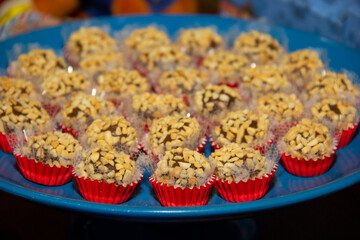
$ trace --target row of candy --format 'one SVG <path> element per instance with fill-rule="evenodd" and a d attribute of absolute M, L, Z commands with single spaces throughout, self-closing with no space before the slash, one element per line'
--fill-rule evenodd
<path fill-rule="evenodd" d="M 1 145 L 10 144 L 13 150 L 20 169 L 27 179 L 45 185 L 61 185 L 69 182 L 72 174 L 78 185 L 80 192 L 87 200 L 106 203 L 118 203 L 126 201 L 140 180 L 145 167 L 151 174 L 150 180 L 161 204 L 165 206 L 179 206 L 202 205 L 206 204 L 209 191 L 214 183 L 221 197 L 229 201 L 238 202 L 256 200 L 264 195 L 277 168 L 280 152 L 284 166 L 289 172 L 299 176 L 314 176 L 322 174 L 328 170 L 334 159 L 336 147 L 336 139 L 325 125 L 313 122 L 309 119 L 304 119 L 298 124 L 291 128 L 275 148 L 271 141 L 267 142 L 265 146 L 252 146 L 245 144 L 230 143 L 218 148 L 206 159 L 204 155 L 198 153 L 204 145 L 203 141 L 199 142 L 200 147 L 195 151 L 181 146 L 190 142 L 187 137 L 195 136 L 186 128 L 189 122 L 196 122 L 196 119 L 187 117 L 167 117 L 161 126 L 179 137 L 168 141 L 163 148 L 163 154 L 156 155 L 155 151 L 159 150 L 159 146 L 149 149 L 144 147 L 147 156 L 140 151 L 141 147 L 137 143 L 135 129 L 122 117 L 112 116 L 95 120 L 89 127 L 83 136 L 78 136 L 81 144 L 70 134 L 57 131 L 50 131 L 45 134 L 26 132 L 6 136 L 6 139 L 1 139 Z M 150 131 L 149 135 L 156 139 L 157 135 L 154 131 Z M 309 156 L 317 156 L 310 160 Z M 176 120 L 177 126 L 172 125 Z"/>

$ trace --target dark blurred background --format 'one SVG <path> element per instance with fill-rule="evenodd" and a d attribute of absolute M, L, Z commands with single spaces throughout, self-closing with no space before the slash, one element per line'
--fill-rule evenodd
<path fill-rule="evenodd" d="M 265 212 L 250 218 L 244 219 L 188 223 L 149 223 L 118 221 L 84 215 L 74 212 L 68 212 L 64 210 L 45 206 L 16 197 L 0 191 L 0 213 L 2 218 L 0 222 L 0 239 L 6 240 L 21 239 L 26 240 L 59 239 L 77 239 L 81 240 L 116 239 L 166 240 L 199 239 L 209 240 L 230 239 L 293 239 L 297 240 L 312 239 L 360 239 L 360 234 L 358 217 L 360 213 L 359 203 L 360 195 L 360 183 L 339 192 L 296 205 Z"/>

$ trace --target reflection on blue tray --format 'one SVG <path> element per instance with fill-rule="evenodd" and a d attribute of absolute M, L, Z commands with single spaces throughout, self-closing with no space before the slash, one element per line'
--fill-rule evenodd
<path fill-rule="evenodd" d="M 331 169 L 326 173 L 320 176 L 311 178 L 303 178 L 294 176 L 288 173 L 280 166 L 272 182 L 268 192 L 261 200 L 243 203 L 230 203 L 220 198 L 214 188 L 211 194 L 207 205 L 200 207 L 190 207 L 168 208 L 161 207 L 152 190 L 147 175 L 143 178 L 130 200 L 120 205 L 110 205 L 93 203 L 85 201 L 78 192 L 73 182 L 57 187 L 46 187 L 28 181 L 20 174 L 13 156 L 0 152 L 0 189 L 22 197 L 53 206 L 129 219 L 186 219 L 210 217 L 224 217 L 234 215 L 242 215 L 254 212 L 299 202 L 321 196 L 348 186 L 360 180 L 360 136 L 357 135 L 350 145 L 338 151 L 336 160 Z M 152 23 L 163 24 L 171 35 L 175 34 L 181 27 L 216 25 L 223 34 L 237 25 L 236 29 L 247 29 L 249 22 L 240 21 L 234 19 L 209 16 L 161 16 L 160 15 L 144 17 L 106 18 L 94 20 L 95 24 L 108 24 L 114 29 L 119 29 L 128 24 L 138 24 L 138 26 L 144 26 Z M 307 47 L 322 48 L 327 49 L 331 69 L 338 70 L 344 68 L 359 73 L 358 65 L 360 61 L 360 53 L 354 50 L 314 35 L 284 28 L 284 30 L 289 40 L 289 51 Z M 15 43 L 32 43 L 37 42 L 41 45 L 51 46 L 56 49 L 61 49 L 63 45 L 61 35 L 62 26 L 37 31 L 10 39 L 0 43 L 0 53 L 6 57 L 5 49 L 11 49 Z M 0 58 L 0 68 L 5 68 L 8 64 L 6 58 Z M 210 147 L 208 143 L 206 150 L 208 156 Z"/>

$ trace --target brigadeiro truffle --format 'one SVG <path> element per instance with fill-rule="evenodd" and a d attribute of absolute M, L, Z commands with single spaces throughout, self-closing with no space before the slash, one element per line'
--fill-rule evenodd
<path fill-rule="evenodd" d="M 267 154 L 267 156 L 261 155 L 260 151 L 250 147 L 234 143 L 230 143 L 222 148 L 216 150 L 210 155 L 210 159 L 216 162 L 216 167 L 215 172 L 216 180 L 215 185 L 221 197 L 228 201 L 237 202 L 252 201 L 260 198 L 264 196 L 269 186 L 269 184 L 277 168 L 276 162 L 277 160 L 277 154 L 273 155 Z"/>
<path fill-rule="evenodd" d="M 282 159 L 286 170 L 294 175 L 306 177 L 316 176 L 328 171 L 334 158 L 336 148 L 334 147 L 335 143 L 330 132 L 328 127 L 320 123 L 318 123 L 313 119 L 303 118 L 298 124 L 291 128 L 288 131 L 280 142 L 280 148 L 282 152 Z"/>
<path fill-rule="evenodd" d="M 71 178 L 71 174 L 72 170 L 71 161 L 77 152 L 82 150 L 82 148 L 78 141 L 71 135 L 67 133 L 63 133 L 59 131 L 56 131 L 30 137 L 26 142 L 17 146 L 14 151 L 16 160 L 23 175 L 29 180 L 43 185 L 56 186 L 65 184 L 69 182 Z"/>
<path fill-rule="evenodd" d="M 136 29 L 131 32 L 129 36 L 127 36 L 123 44 L 123 47 L 125 51 L 129 56 L 131 60 L 135 60 L 136 56 L 146 49 L 150 49 L 170 44 L 171 41 L 166 33 L 153 26 L 148 26 L 150 27 Z"/>
<path fill-rule="evenodd" d="M 51 116 L 55 116 L 60 110 L 62 105 L 66 103 L 72 95 L 78 92 L 82 92 L 90 86 L 90 81 L 88 78 L 76 71 L 69 72 L 67 71 L 56 71 L 55 73 L 49 74 L 49 76 L 45 78 L 42 84 L 42 88 L 43 104 L 46 109 Z"/>
<path fill-rule="evenodd" d="M 64 59 L 56 55 L 53 50 L 47 49 L 34 49 L 26 54 L 22 54 L 18 57 L 16 61 L 12 63 L 9 67 L 9 75 L 12 77 L 16 77 L 34 81 L 38 84 L 49 74 L 54 72 L 58 70 L 63 70 L 68 69 Z"/>
<path fill-rule="evenodd" d="M 128 153 L 133 153 L 136 149 L 137 145 L 137 141 L 135 129 L 131 125 L 124 117 L 120 116 L 104 116 L 100 118 L 93 121 L 86 131 L 87 144 L 92 145 L 99 145 L 103 146 L 108 145 L 116 149 L 120 149 Z"/>
<path fill-rule="evenodd" d="M 209 28 L 192 28 L 188 29 L 181 29 L 179 36 L 176 41 L 176 43 L 180 48 L 183 51 L 190 56 L 195 57 L 203 57 L 209 53 L 212 53 L 221 48 L 223 44 L 223 40 L 221 36 L 214 31 L 213 29 Z"/>
<path fill-rule="evenodd" d="M 242 33 L 235 39 L 234 44 L 233 50 L 242 54 L 248 57 L 251 62 L 258 65 L 267 64 L 273 64 L 277 62 L 281 58 L 285 51 L 278 41 L 269 34 L 256 31 L 252 31 L 250 32 Z"/>
<path fill-rule="evenodd" d="M 149 93 L 144 93 L 142 94 L 133 96 L 132 101 L 130 108 L 130 114 L 141 121 L 141 123 L 150 126 L 153 120 L 159 118 L 167 116 L 182 115 L 186 115 L 188 108 L 181 98 L 177 98 L 171 95 L 165 94 L 167 95 L 160 95 Z"/>
<path fill-rule="evenodd" d="M 172 94 L 176 96 L 189 96 L 194 95 L 196 91 L 203 89 L 208 83 L 208 77 L 202 72 L 193 68 L 177 67 L 175 70 L 164 72 L 161 76 L 157 85 L 155 85 L 155 90 L 158 92 L 162 92 Z"/>
<path fill-rule="evenodd" d="M 99 53 L 103 51 L 114 51 L 117 49 L 116 45 L 116 41 L 98 27 L 81 27 L 78 31 L 72 32 L 69 39 L 66 43 L 64 50 L 65 55 L 70 64 L 74 66 L 78 66 L 79 61 L 90 54 Z"/>
<path fill-rule="evenodd" d="M 104 97 L 112 101 L 116 105 L 120 105 L 121 100 L 136 94 L 140 94 L 149 91 L 149 86 L 147 82 L 146 78 L 142 77 L 136 70 L 127 70 L 123 68 L 114 68 L 98 76 L 97 81 L 98 88 L 101 93 L 105 95 Z"/>
<path fill-rule="evenodd" d="M 177 148 L 165 152 L 164 156 L 160 160 L 157 165 L 156 169 L 150 180 L 154 190 L 160 202 L 164 206 L 197 206 L 206 204 L 210 190 L 214 182 L 213 174 L 214 168 L 214 164 L 209 163 L 205 156 L 195 151 L 185 148 Z"/>
<path fill-rule="evenodd" d="M 281 137 L 287 132 L 289 128 L 295 125 L 301 117 L 304 110 L 304 106 L 295 94 L 277 93 L 273 94 L 271 93 L 257 99 L 256 104 L 258 113 L 267 114 L 271 120 L 270 123 L 270 127 L 271 131 L 275 134 L 275 137 Z"/>
<path fill-rule="evenodd" d="M 359 120 L 358 116 L 357 109 L 350 104 L 349 102 L 345 102 L 340 100 L 332 99 L 325 99 L 320 102 L 316 103 L 311 109 L 311 114 L 312 112 L 313 117 L 319 120 L 327 120 L 334 124 L 336 129 L 336 135 L 338 142 L 339 140 L 337 147 L 338 149 L 343 147 L 347 145 L 352 139 L 354 135 L 358 125 Z"/>
<path fill-rule="evenodd" d="M 80 68 L 80 70 L 90 78 L 91 80 L 95 80 L 99 75 L 104 73 L 114 68 L 123 67 L 125 66 L 125 62 L 122 53 L 108 50 L 109 51 L 104 51 L 97 53 L 93 53 L 88 55 L 81 60 L 79 64 Z"/>
<path fill-rule="evenodd" d="M 311 79 L 315 73 L 324 68 L 324 65 L 317 52 L 313 50 L 303 49 L 290 53 L 284 57 L 282 61 L 282 65 L 287 76 L 290 82 L 301 88 L 303 88 Z"/>
<path fill-rule="evenodd" d="M 286 76 L 282 68 L 276 66 L 264 65 L 253 67 L 248 68 L 245 72 L 245 74 L 242 80 L 243 84 L 243 88 L 247 90 L 253 98 L 259 97 L 268 93 L 275 93 L 279 92 L 284 91 L 290 88 L 290 85 Z"/>
<path fill-rule="evenodd" d="M 203 149 L 205 140 L 207 139 L 203 139 L 203 132 L 201 129 L 199 124 L 195 118 L 184 116 L 169 116 L 161 118 L 155 120 L 149 129 L 147 140 L 148 149 L 151 149 L 152 153 L 156 155 L 163 154 L 167 150 L 180 147 L 184 147 L 195 150 L 200 151 Z"/>
<path fill-rule="evenodd" d="M 213 121 L 219 120 L 226 115 L 227 112 L 238 109 L 242 108 L 242 99 L 240 95 L 237 90 L 224 85 L 219 86 L 215 85 L 207 85 L 204 89 L 200 90 L 195 93 L 194 99 L 192 107 L 193 107 L 196 114 L 201 117 L 205 119 L 215 120 Z"/>
<path fill-rule="evenodd" d="M 12 153 L 12 149 L 10 144 L 14 144 L 14 135 L 15 131 L 32 130 L 37 132 L 43 130 L 46 124 L 50 119 L 50 117 L 45 109 L 42 107 L 40 102 L 31 100 L 27 97 L 22 97 L 15 100 L 14 98 L 10 98 L 1 102 L 0 113 L 0 146 L 2 150 L 8 153 Z"/>
<path fill-rule="evenodd" d="M 28 81 L 18 78 L 10 78 L 5 76 L 1 76 L 0 79 L 0 100 L 4 100 L 11 97 L 15 99 L 25 97 L 34 97 L 36 94 L 32 82 Z"/>
<path fill-rule="evenodd" d="M 164 45 L 153 48 L 143 49 L 139 55 L 138 60 L 135 67 L 141 74 L 146 75 L 151 84 L 156 84 L 162 72 L 176 69 L 176 67 L 181 66 L 186 67 L 190 65 L 190 57 L 181 51 L 177 46 L 170 44 Z"/>
<path fill-rule="evenodd" d="M 310 81 L 306 87 L 305 97 L 308 99 L 318 98 L 322 99 L 327 98 L 330 96 L 340 99 L 349 101 L 355 103 L 359 102 L 360 92 L 357 86 L 353 84 L 346 74 L 336 73 L 337 72 L 326 71 L 326 72 L 315 74 L 311 81 Z"/>
<path fill-rule="evenodd" d="M 107 145 L 93 147 L 87 150 L 73 162 L 74 172 L 74 176 L 80 192 L 84 198 L 90 201 L 111 204 L 118 204 L 127 201 L 142 177 L 142 173 L 136 164 L 136 162 L 126 153 L 117 151 Z"/>
<path fill-rule="evenodd" d="M 112 113 L 115 109 L 113 104 L 111 102 L 104 100 L 99 97 L 93 96 L 80 92 L 70 98 L 70 99 L 63 107 L 60 113 L 60 117 L 61 127 L 64 132 L 69 132 L 75 136 L 79 131 L 84 130 L 93 122 L 93 120 Z"/>
<path fill-rule="evenodd" d="M 200 69 L 206 73 L 212 84 L 226 84 L 232 87 L 238 87 L 244 75 L 246 69 L 250 66 L 250 62 L 246 56 L 227 51 L 219 51 L 214 53 L 208 54 L 204 59 L 202 63 L 202 67 Z"/>
<path fill-rule="evenodd" d="M 211 142 L 214 148 L 220 148 L 228 144 L 233 143 L 250 145 L 259 148 L 265 148 L 267 144 L 272 143 L 273 140 L 269 131 L 269 120 L 267 114 L 257 114 L 250 110 L 246 109 L 241 111 L 230 112 L 221 120 L 219 125 L 215 127 L 212 136 Z"/>

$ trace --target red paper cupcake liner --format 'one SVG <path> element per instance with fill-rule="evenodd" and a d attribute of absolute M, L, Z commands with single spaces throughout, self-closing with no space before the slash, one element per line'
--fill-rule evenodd
<path fill-rule="evenodd" d="M 125 187 L 121 185 L 118 186 L 113 183 L 109 184 L 104 181 L 93 180 L 93 181 L 88 178 L 86 179 L 77 177 L 74 173 L 73 175 L 75 180 L 77 184 L 79 190 L 82 196 L 87 200 L 93 202 L 111 204 L 119 204 L 127 201 L 142 178 L 142 176 L 137 180 L 129 184 Z"/>
<path fill-rule="evenodd" d="M 48 103 L 44 103 L 42 104 L 45 109 L 51 117 L 54 117 L 60 112 L 61 108 L 59 105 L 53 105 Z"/>
<path fill-rule="evenodd" d="M 335 147 L 333 151 L 329 156 L 325 156 L 324 159 L 317 159 L 315 162 L 313 159 L 307 160 L 304 159 L 292 158 L 290 154 L 289 156 L 284 153 L 282 154 L 281 158 L 285 169 L 290 173 L 296 176 L 305 177 L 312 177 L 320 175 L 328 171 L 333 161 L 335 156 L 336 149 Z"/>
<path fill-rule="evenodd" d="M 264 154 L 266 149 L 266 147 L 267 147 L 273 143 L 274 141 L 273 139 L 269 139 L 265 144 L 256 146 L 255 149 L 260 151 L 261 154 Z"/>
<path fill-rule="evenodd" d="M 133 64 L 133 68 L 139 72 L 141 76 L 145 77 L 147 76 L 147 72 L 144 68 L 143 69 L 137 61 L 134 61 Z"/>
<path fill-rule="evenodd" d="M 77 137 L 78 132 L 73 129 L 67 127 L 61 124 L 60 123 L 60 127 L 63 132 L 71 134 L 74 138 L 78 138 Z"/>
<path fill-rule="evenodd" d="M 122 102 L 121 100 L 109 100 L 114 104 L 115 108 L 119 108 L 121 106 Z"/>
<path fill-rule="evenodd" d="M 10 134 L 8 133 L 4 135 L 3 133 L 0 133 L 0 150 L 4 151 L 2 152 L 13 154 L 13 151 L 11 147 L 10 146 L 9 139 L 15 145 L 16 138 L 15 134 Z"/>
<path fill-rule="evenodd" d="M 272 179 L 279 165 L 275 165 L 271 173 L 265 175 L 260 178 L 257 178 L 253 180 L 247 180 L 246 182 L 242 181 L 235 183 L 234 181 L 230 183 L 221 179 L 216 179 L 215 186 L 220 196 L 224 199 L 231 202 L 244 202 L 256 200 L 262 198 L 268 190 L 270 182 Z"/>
<path fill-rule="evenodd" d="M 239 83 L 225 83 L 221 82 L 217 85 L 225 85 L 231 88 L 238 88 L 239 87 Z"/>
<path fill-rule="evenodd" d="M 216 143 L 215 143 L 214 139 L 210 137 L 209 140 L 210 143 L 214 150 L 220 149 L 221 147 Z"/>
<path fill-rule="evenodd" d="M 158 199 L 162 206 L 168 207 L 189 206 L 201 206 L 206 204 L 208 199 L 211 188 L 215 181 L 215 177 L 213 175 L 208 182 L 203 186 L 197 187 L 191 188 L 193 189 L 187 188 L 181 189 L 180 187 L 176 188 L 167 185 L 157 181 L 152 177 L 149 178 L 151 184 L 156 194 Z"/>
<path fill-rule="evenodd" d="M 199 145 L 196 150 L 196 151 L 200 153 L 201 152 L 202 152 L 205 146 L 207 141 L 207 137 L 205 135 L 201 140 Z"/>
<path fill-rule="evenodd" d="M 44 185 L 51 186 L 58 186 L 63 185 L 69 182 L 71 178 L 72 166 L 67 168 L 63 166 L 59 168 L 55 166 L 52 167 L 48 164 L 44 164 L 41 162 L 37 162 L 33 159 L 29 159 L 25 156 L 21 156 L 20 154 L 15 154 L 15 158 L 21 171 L 25 178 L 33 182 Z"/>
<path fill-rule="evenodd" d="M 75 61 L 71 53 L 70 53 L 66 47 L 64 47 L 63 50 L 64 56 L 68 63 L 72 66 L 76 68 L 80 67 L 79 66 L 79 62 Z"/>
<path fill-rule="evenodd" d="M 134 152 L 130 155 L 131 159 L 135 160 L 136 161 L 139 151 L 142 149 L 142 145 L 140 144 L 139 143 L 135 151 L 136 152 Z"/>
<path fill-rule="evenodd" d="M 202 66 L 204 59 L 204 57 L 196 57 L 195 64 L 196 68 L 198 68 L 198 69 Z"/>
<path fill-rule="evenodd" d="M 353 138 L 357 129 L 358 125 L 359 124 L 355 124 L 351 127 L 350 127 L 346 130 L 342 130 L 342 132 L 339 132 L 335 133 L 335 137 L 338 141 L 337 149 L 343 148 L 344 147 L 348 145 Z"/>

